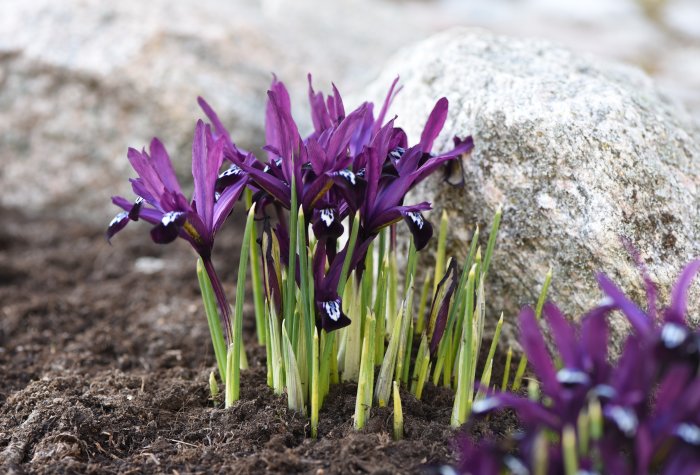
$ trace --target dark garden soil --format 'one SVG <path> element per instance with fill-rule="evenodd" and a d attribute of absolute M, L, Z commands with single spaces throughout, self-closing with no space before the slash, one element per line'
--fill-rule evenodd
<path fill-rule="evenodd" d="M 426 465 L 452 461 L 454 432 L 448 427 L 453 395 L 447 390 L 427 385 L 422 402 L 402 392 L 406 438 L 396 443 L 391 438 L 392 410 L 374 408 L 366 429 L 359 433 L 351 429 L 356 387 L 350 383 L 333 388 L 320 414 L 319 440 L 311 440 L 307 417 L 287 410 L 285 397 L 275 396 L 265 383 L 264 351 L 252 341 L 252 326 L 247 326 L 250 369 L 242 374 L 242 400 L 228 411 L 209 399 L 208 379 L 214 360 L 195 276 L 195 256 L 183 241 L 163 248 L 149 242 L 146 225 L 134 225 L 115 238 L 111 247 L 103 239 L 103 229 L 65 221 L 24 217 L 17 212 L 0 209 L 0 473 L 313 473 L 420 473 Z M 233 219 L 215 254 L 226 261 L 217 262 L 231 296 L 241 221 Z M 512 421 L 493 421 L 488 430 L 499 432 Z"/>

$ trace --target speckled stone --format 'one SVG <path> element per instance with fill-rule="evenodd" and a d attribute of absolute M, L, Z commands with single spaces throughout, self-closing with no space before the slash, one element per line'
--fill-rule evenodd
<path fill-rule="evenodd" d="M 640 273 L 622 247 L 619 236 L 626 236 L 639 248 L 665 298 L 683 265 L 700 253 L 700 149 L 694 135 L 698 131 L 685 113 L 672 106 L 642 71 L 629 66 L 601 62 L 540 41 L 517 40 L 480 31 L 460 29 L 448 31 L 400 52 L 385 66 L 385 72 L 370 89 L 371 94 L 379 98 L 389 80 L 399 72 L 404 88 L 392 108 L 410 137 L 418 137 L 434 101 L 445 94 L 451 102 L 447 124 L 436 145 L 445 147 L 453 135 L 473 134 L 476 148 L 470 157 L 464 159 L 465 187 L 456 187 L 435 176 L 414 191 L 408 202 L 433 201 L 433 220 L 443 209 L 449 214 L 451 233 L 448 249 L 462 259 L 476 223 L 486 227 L 499 204 L 504 206 L 504 218 L 488 284 L 489 306 L 494 321 L 502 309 L 512 323 L 521 305 L 534 303 L 547 270 L 552 266 L 554 275 L 551 297 L 569 314 L 577 316 L 602 298 L 594 277 L 596 271 L 605 271 L 638 301 L 642 300 Z M 700 322 L 699 285 L 694 286 L 691 315 L 694 322 Z M 621 319 L 614 319 L 616 337 L 626 331 Z"/>

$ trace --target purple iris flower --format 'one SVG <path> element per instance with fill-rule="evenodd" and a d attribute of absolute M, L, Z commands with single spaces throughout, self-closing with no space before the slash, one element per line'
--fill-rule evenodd
<path fill-rule="evenodd" d="M 620 310 L 629 321 L 637 334 L 645 340 L 647 347 L 652 348 L 658 358 L 666 363 L 671 363 L 677 360 L 684 361 L 697 370 L 700 363 L 700 331 L 689 327 L 686 319 L 687 309 L 687 295 L 693 280 L 700 270 L 700 259 L 691 262 L 684 268 L 674 286 L 672 292 L 669 306 L 662 310 L 663 317 L 660 321 L 657 316 L 655 287 L 649 280 L 645 269 L 642 269 L 646 282 L 648 309 L 644 311 L 628 298 L 605 274 L 598 274 L 598 281 L 601 288 L 608 298 L 608 303 L 612 309 Z"/>
<path fill-rule="evenodd" d="M 222 322 L 227 338 L 230 337 L 230 310 L 220 282 L 215 272 L 211 258 L 215 235 L 221 227 L 246 186 L 247 180 L 245 176 L 218 192 L 216 188 L 227 145 L 225 137 L 214 135 L 209 127 L 200 120 L 196 125 L 192 150 L 192 173 L 194 180 L 194 195 L 191 203 L 184 195 L 176 177 L 172 163 L 164 147 L 158 139 L 152 139 L 148 152 L 129 148 L 128 159 L 139 177 L 131 180 L 133 192 L 138 196 L 133 202 L 119 196 L 112 197 L 112 202 L 123 209 L 110 223 L 106 235 L 109 240 L 130 222 L 141 219 L 154 225 L 151 231 L 151 236 L 154 242 L 162 244 L 170 243 L 179 237 L 189 242 L 202 259 L 211 281 L 220 307 Z"/>

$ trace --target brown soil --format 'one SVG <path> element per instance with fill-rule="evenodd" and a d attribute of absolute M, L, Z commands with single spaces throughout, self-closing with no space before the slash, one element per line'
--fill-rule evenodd
<path fill-rule="evenodd" d="M 151 244 L 145 225 L 133 225 L 107 245 L 100 229 L 78 223 L 26 217 L 14 211 L 0 210 L 0 413 L 0 473 L 342 473 L 418 473 L 425 465 L 451 461 L 454 432 L 449 427 L 452 393 L 428 385 L 422 402 L 403 392 L 406 439 L 395 443 L 391 438 L 392 410 L 374 408 L 366 429 L 359 433 L 351 429 L 356 388 L 351 383 L 334 388 L 320 414 L 319 440 L 311 440 L 307 417 L 287 410 L 285 398 L 276 396 L 265 385 L 264 352 L 251 341 L 247 345 L 251 369 L 242 376 L 242 400 L 228 411 L 209 399 L 208 380 L 214 361 L 194 273 L 195 256 L 183 241 L 166 247 Z M 241 222 L 238 218 L 224 232 L 216 254 L 230 262 L 219 262 L 228 289 L 232 294 L 234 262 Z"/>

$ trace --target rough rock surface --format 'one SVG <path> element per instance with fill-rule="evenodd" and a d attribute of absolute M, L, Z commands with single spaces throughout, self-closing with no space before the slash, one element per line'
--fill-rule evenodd
<path fill-rule="evenodd" d="M 626 236 L 637 246 L 665 296 L 683 265 L 700 252 L 700 148 L 694 136 L 696 130 L 684 113 L 674 108 L 655 88 L 650 79 L 636 68 L 603 62 L 575 54 L 545 42 L 516 40 L 479 31 L 456 29 L 399 52 L 370 91 L 374 96 L 381 96 L 385 82 L 399 71 L 404 88 L 392 108 L 410 137 L 418 137 L 433 102 L 444 94 L 450 99 L 450 113 L 441 138 L 443 146 L 454 134 L 473 134 L 476 150 L 464 161 L 465 187 L 455 187 L 435 177 L 416 190 L 410 201 L 432 200 L 438 213 L 444 209 L 449 214 L 452 237 L 447 247 L 463 258 L 476 222 L 485 227 L 500 204 L 504 206 L 504 218 L 492 267 L 489 297 L 492 311 L 504 310 L 512 322 L 520 305 L 534 303 L 548 268 L 553 267 L 554 279 L 551 295 L 570 315 L 578 315 L 601 298 L 593 273 L 603 270 L 641 302 L 641 283 L 638 271 L 620 243 L 619 236 Z M 694 322 L 699 322 L 698 299 L 694 298 Z M 617 332 L 622 331 L 621 320 L 616 320 Z"/>
<path fill-rule="evenodd" d="M 356 1 L 342 1 L 327 9 L 307 0 L 285 4 L 276 0 L 223 2 L 213 0 L 155 1 L 43 0 L 2 0 L 0 10 L 0 206 L 15 206 L 31 212 L 52 212 L 105 222 L 114 211 L 109 195 L 130 192 L 126 177 L 132 175 L 125 157 L 127 146 L 142 147 L 156 134 L 163 140 L 183 176 L 188 175 L 189 148 L 196 118 L 201 117 L 195 98 L 203 94 L 218 111 L 241 146 L 260 147 L 266 93 L 273 71 L 290 86 L 295 102 L 295 112 L 302 124 L 307 120 L 306 95 L 307 72 L 314 72 L 316 87 L 328 90 L 333 79 L 343 91 L 365 85 L 378 71 L 384 58 L 404 42 L 421 38 L 429 26 L 413 15 L 399 28 L 386 35 L 382 26 L 394 20 L 394 9 L 382 4 L 373 7 L 373 16 L 368 19 Z"/>

